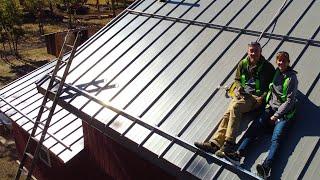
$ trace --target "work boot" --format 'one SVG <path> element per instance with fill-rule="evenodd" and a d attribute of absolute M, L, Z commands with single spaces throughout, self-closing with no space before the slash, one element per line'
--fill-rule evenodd
<path fill-rule="evenodd" d="M 256 167 L 257 172 L 258 176 L 264 179 L 267 179 L 270 175 L 271 168 L 267 166 L 264 164 L 257 164 Z"/>
<path fill-rule="evenodd" d="M 200 149 L 205 151 L 208 152 L 212 153 L 213 155 L 218 149 L 219 151 L 219 147 L 215 144 L 212 142 L 202 142 L 204 143 L 199 142 L 195 142 L 194 145 Z"/>
<path fill-rule="evenodd" d="M 233 149 L 235 149 L 235 143 L 230 141 L 225 141 L 223 145 L 215 154 L 215 155 L 219 157 L 224 158 L 226 154 L 231 154 L 237 152 Z"/>
<path fill-rule="evenodd" d="M 233 164 L 237 166 L 240 166 L 240 162 L 242 157 L 239 152 L 235 152 L 227 153 L 224 152 L 224 158 L 226 159 Z"/>

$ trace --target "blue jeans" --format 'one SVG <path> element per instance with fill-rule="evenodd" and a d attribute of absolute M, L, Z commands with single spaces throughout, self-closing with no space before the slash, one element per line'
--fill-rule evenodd
<path fill-rule="evenodd" d="M 248 146 L 252 141 L 268 132 L 272 132 L 271 144 L 269 148 L 269 152 L 267 157 L 263 163 L 263 164 L 268 167 L 272 167 L 271 166 L 278 152 L 280 144 L 284 137 L 287 133 L 289 125 L 291 121 L 291 120 L 284 119 L 280 119 L 273 124 L 271 124 L 270 118 L 274 113 L 275 111 L 270 108 L 267 108 L 257 120 L 255 120 L 247 131 L 243 139 L 243 140 L 238 149 L 238 151 L 245 154 L 248 148 Z"/>

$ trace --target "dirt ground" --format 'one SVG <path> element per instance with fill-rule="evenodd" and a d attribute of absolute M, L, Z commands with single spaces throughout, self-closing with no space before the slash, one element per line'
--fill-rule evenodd
<path fill-rule="evenodd" d="M 0 125 L 0 173 L 0 179 L 3 180 L 9 180 L 14 179 L 16 172 L 18 166 L 16 161 L 17 157 L 15 145 L 13 138 L 11 134 L 11 129 L 7 128 L 2 125 Z"/>

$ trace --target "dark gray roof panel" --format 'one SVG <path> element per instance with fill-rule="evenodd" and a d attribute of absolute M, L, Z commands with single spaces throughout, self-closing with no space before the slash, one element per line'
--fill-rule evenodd
<path fill-rule="evenodd" d="M 216 88 L 220 85 L 225 85 L 232 81 L 234 73 L 230 71 L 238 62 L 244 54 L 247 43 L 256 39 L 256 37 L 197 26 L 191 26 L 181 23 L 138 16 L 136 19 L 132 17 L 136 15 L 125 15 L 134 20 L 113 38 L 105 43 L 98 58 L 100 62 L 87 72 L 84 76 L 75 83 L 78 87 L 94 78 L 103 81 L 101 85 L 107 82 L 111 85 L 116 84 L 120 88 L 112 88 L 97 94 L 93 92 L 102 100 L 111 100 L 115 105 L 125 108 L 129 113 L 139 117 L 144 121 L 157 126 L 166 133 L 175 134 L 190 144 L 194 141 L 200 141 L 206 139 L 218 122 L 224 112 L 229 100 L 224 97 L 224 91 Z M 211 3 L 200 1 L 193 7 L 202 7 L 189 9 L 186 0 L 183 8 L 175 8 L 177 4 L 169 3 L 163 6 L 158 3 L 154 4 L 146 11 L 150 13 L 155 12 L 159 14 L 221 24 L 226 24 L 241 28 L 260 27 L 253 30 L 261 31 L 272 18 L 265 18 L 271 11 L 276 13 L 275 7 L 279 7 L 279 2 L 267 1 L 260 3 L 252 1 L 235 1 L 225 2 L 215 1 Z M 157 134 L 153 134 L 146 141 L 143 146 L 158 155 L 162 156 L 179 167 L 184 165 L 189 161 L 193 154 L 180 146 Z M 136 124 L 126 133 L 127 128 L 133 123 L 120 115 L 109 126 L 139 144 L 144 142 L 150 131 Z M 288 50 L 294 64 L 296 58 L 302 59 L 300 54 L 306 46 L 302 44 L 290 43 L 272 39 L 264 49 L 264 56 L 274 64 L 274 53 L 280 50 Z M 284 21 L 279 27 L 278 33 L 290 35 L 298 28 L 294 24 L 307 16 L 302 16 L 303 11 L 298 11 L 292 14 L 292 19 L 284 26 Z M 213 174 L 207 175 L 210 168 L 205 165 L 188 171 L 200 178 L 210 179 Z M 99 109 L 99 105 L 81 103 L 85 105 L 83 110 L 90 115 L 97 114 L 90 109 Z M 104 122 L 108 122 L 114 117 L 114 113 L 102 117 L 101 112 L 95 117 Z M 232 173 L 223 169 L 219 178 L 237 177 Z M 87 102 L 82 98 L 76 98 L 71 104 L 80 108 L 80 102 Z M 314 25 L 307 32 L 309 38 L 316 30 Z M 263 152 L 252 164 L 259 163 L 265 154 Z M 191 168 L 196 161 L 198 165 L 202 164 L 200 160 L 191 162 Z M 87 58 L 93 60 L 97 58 L 95 54 Z M 287 10 L 296 6 L 293 1 Z M 73 72 L 81 72 L 82 68 L 78 68 Z M 200 14 L 204 8 L 208 8 L 205 13 Z M 103 51 L 106 47 L 110 48 L 107 52 Z M 307 51 L 305 51 L 302 57 L 307 56 Z M 139 131 L 143 132 L 139 137 Z M 253 170 L 254 166 L 248 168 Z M 108 63 L 103 59 L 108 59 Z"/>
<path fill-rule="evenodd" d="M 227 99 L 220 99 L 216 97 L 223 96 L 224 96 L 224 92 L 223 91 L 219 91 L 216 96 L 212 99 L 212 101 L 217 103 L 209 103 L 201 112 L 196 118 L 190 126 L 183 134 L 182 137 L 191 143 L 195 141 L 201 141 L 207 138 L 208 136 L 216 126 L 222 115 L 225 111 L 228 104 L 229 103 Z"/>
<path fill-rule="evenodd" d="M 316 106 L 320 107 L 320 102 L 319 98 L 320 96 L 320 88 L 319 77 L 320 75 L 318 74 L 317 78 L 319 79 L 317 80 L 318 82 L 313 81 L 315 84 L 312 89 L 310 87 L 311 91 L 309 92 L 311 92 L 309 96 L 310 102 L 311 100 L 314 104 Z"/>
<path fill-rule="evenodd" d="M 292 33 L 292 36 L 305 38 L 308 39 L 310 38 L 317 28 L 319 28 L 319 24 L 316 20 L 318 17 L 318 13 L 320 10 L 320 1 L 314 1 L 314 3 L 303 18 Z M 309 4 L 309 1 L 299 1 L 297 2 Z M 318 40 L 319 40 L 319 38 L 315 38 Z"/>
<path fill-rule="evenodd" d="M 68 103 L 67 107 L 75 107 L 80 114 L 84 113 L 93 119 L 93 125 L 121 142 L 126 138 L 140 146 L 130 146 L 129 148 L 146 148 L 159 157 L 201 179 L 243 179 L 254 176 L 233 169 L 227 170 L 228 165 L 217 165 L 212 156 L 197 152 L 192 145 L 194 141 L 202 141 L 210 137 L 212 130 L 216 127 L 230 100 L 225 97 L 225 91 L 217 87 L 230 84 L 234 77 L 234 69 L 241 58 L 245 55 L 247 43 L 257 39 L 260 31 L 269 25 L 273 16 L 283 3 L 279 1 L 226 1 L 220 0 L 206 1 L 202 0 L 168 1 L 164 3 L 153 0 L 141 0 L 131 9 L 164 16 L 152 16 L 126 11 L 114 21 L 108 25 L 81 47 L 72 64 L 71 72 L 66 81 L 76 87 L 64 93 L 62 99 Z M 278 21 L 271 40 L 263 49 L 263 55 L 275 65 L 275 53 L 281 50 L 289 51 L 292 65 L 299 73 L 299 98 L 304 105 L 299 111 L 309 114 L 303 117 L 298 113 L 297 119 L 302 119 L 293 128 L 292 141 L 288 141 L 281 153 L 283 157 L 279 162 L 280 166 L 274 173 L 274 178 L 292 179 L 298 177 L 315 177 L 313 172 L 316 168 L 317 147 L 319 136 L 309 125 L 315 123 L 314 117 L 319 116 L 319 65 L 318 56 L 319 42 L 308 41 L 307 39 L 319 39 L 319 22 L 312 20 L 318 18 L 319 1 L 289 1 Z M 255 171 L 255 164 L 261 161 L 267 148 L 268 139 L 265 139 L 251 155 L 245 159 L 245 169 Z M 102 105 L 110 104 L 120 110 L 120 115 Z M 75 122 L 72 131 L 77 135 L 79 125 Z M 25 108 L 18 101 L 12 100 L 20 108 Z M 213 24 L 193 23 L 194 20 Z M 293 169 L 297 169 L 296 173 L 288 173 Z M 263 37 L 261 45 L 268 40 Z M 37 112 L 30 112 L 30 115 L 35 116 Z M 278 34 L 284 35 L 298 37 L 285 37 Z M 26 89 L 22 93 L 28 94 Z"/>
<path fill-rule="evenodd" d="M 248 29 L 252 30 L 256 30 L 261 31 L 268 25 L 269 25 L 271 20 L 277 12 L 280 7 L 282 3 L 282 1 L 262 1 L 264 2 L 260 4 L 266 4 L 266 6 L 263 10 L 253 22 L 252 25 L 250 25 Z M 246 19 L 245 16 L 244 19 Z M 253 1 L 252 3 L 254 3 Z M 257 1 L 256 3 L 258 3 Z"/>
<path fill-rule="evenodd" d="M 203 21 L 207 22 L 211 20 L 201 19 L 203 18 L 214 17 L 221 8 L 222 7 L 218 7 L 223 4 L 222 3 L 218 4 L 214 2 L 216 1 L 194 1 L 189 4 L 195 4 L 189 6 L 194 6 L 194 8 L 191 8 L 183 17 L 184 19 L 193 20 Z M 207 12 L 208 14 L 209 12 L 210 16 L 206 15 Z"/>
<path fill-rule="evenodd" d="M 296 71 L 298 71 L 299 85 L 299 90 L 304 94 L 306 94 L 311 87 L 313 82 L 317 79 L 317 76 L 319 76 L 319 69 L 320 65 L 319 58 L 319 48 L 313 47 L 309 47 L 303 55 L 298 63 L 295 68 Z M 320 101 L 319 99 L 314 102 L 318 102 L 317 103 Z"/>
<path fill-rule="evenodd" d="M 165 138 L 158 134 L 154 134 L 145 142 L 146 143 L 142 146 L 149 150 L 153 152 L 157 155 L 160 155 L 162 153 L 163 149 L 163 148 L 160 147 L 163 146 L 168 146 L 170 142 L 169 140 Z M 153 143 L 156 142 L 158 143 Z"/>
<path fill-rule="evenodd" d="M 64 162 L 68 161 L 82 150 L 84 144 L 81 120 L 74 115 L 63 109 L 58 105 L 48 130 L 52 134 L 58 139 L 71 148 L 71 150 L 66 149 L 62 144 L 48 135 L 46 135 L 46 138 L 43 144 L 48 149 Z M 29 117 L 34 120 L 38 113 L 43 95 L 38 92 L 36 88 L 35 82 L 42 78 L 46 74 L 50 72 L 55 64 L 55 62 L 46 65 L 17 80 L 0 90 L 1 96 L 5 98 L 10 104 L 14 106 Z M 0 102 L 0 109 L 3 113 L 20 126 L 26 131 L 30 133 L 34 125 L 28 119 L 24 117 L 7 104 L 1 101 Z M 36 132 L 36 138 L 40 139 L 40 131 L 39 127 Z M 46 112 L 43 117 L 42 120 L 44 119 Z"/>
<path fill-rule="evenodd" d="M 183 73 L 181 77 L 179 77 L 178 81 L 174 83 L 172 87 L 179 87 L 179 90 L 183 92 L 187 91 L 193 84 L 192 82 L 196 82 L 196 81 L 207 68 L 209 65 L 213 63 L 214 59 L 214 57 L 218 55 L 217 54 L 211 52 L 216 52 L 220 49 L 222 49 L 226 46 L 223 45 L 227 43 L 227 41 L 223 41 L 223 37 L 220 39 L 222 40 L 217 42 L 217 44 L 211 44 L 209 48 L 199 57 L 197 61 L 191 59 L 192 61 L 188 60 L 192 63 L 192 66 L 187 69 L 185 73 Z M 167 97 L 171 97 L 172 96 L 169 101 L 173 101 L 175 100 L 171 98 L 173 98 L 177 99 L 176 95 L 174 94 L 170 94 L 173 88 L 170 89 L 164 94 L 163 99 Z M 152 109 L 151 108 L 145 116 L 148 117 L 148 113 L 156 112 L 158 110 Z M 178 97 L 180 97 L 184 94 L 176 93 L 177 92 L 172 92 L 177 94 Z M 160 109 L 157 105 L 153 107 Z M 186 60 L 190 59 L 189 57 L 188 59 L 182 58 Z M 161 103 L 160 99 L 158 102 Z M 183 68 L 185 67 L 180 67 Z"/>
<path fill-rule="evenodd" d="M 189 172 L 193 174 L 195 174 L 195 176 L 201 179 L 212 179 L 218 174 L 221 169 L 221 167 L 210 161 L 200 156 L 196 156 L 196 157 L 188 167 L 187 170 L 187 172 Z"/>
<path fill-rule="evenodd" d="M 9 84 L 1 89 L 2 96 L 6 97 L 19 92 L 21 90 L 28 87 L 28 85 L 33 84 L 34 82 L 34 78 L 38 79 L 45 75 L 47 73 L 48 69 L 51 69 L 54 64 L 55 63 L 50 63 L 45 65 L 39 70 L 37 70 L 30 73 L 25 76 L 24 76 Z"/>
<path fill-rule="evenodd" d="M 201 10 L 201 13 L 203 9 L 204 10 L 206 11 L 202 13 L 201 16 L 196 19 L 198 21 L 205 22 L 210 23 L 208 22 L 213 22 L 222 14 L 226 7 L 230 5 L 230 1 L 219 2 L 219 4 L 216 0 L 214 1 L 207 1 L 211 3 L 205 6 L 205 5 L 202 6 L 208 8 L 206 9 L 201 8 L 201 4 L 206 3 L 201 1 L 200 0 L 200 4 L 199 8 L 193 8 L 187 15 L 194 17 L 193 11 L 196 11 Z M 187 18 L 191 20 L 195 18 Z"/>
<path fill-rule="evenodd" d="M 303 176 L 304 179 L 317 179 L 319 177 L 320 165 L 320 152 L 319 143 L 318 141 L 316 148 L 315 147 L 316 152 L 314 153 L 313 158 L 311 161 L 310 166 L 309 164 L 309 169 Z"/>
<path fill-rule="evenodd" d="M 132 121 L 122 116 L 117 116 L 117 117 L 110 125 L 110 127 L 116 131 L 121 134 L 124 132 L 125 132 L 126 128 L 127 130 L 128 128 L 132 123 Z"/>
<path fill-rule="evenodd" d="M 136 124 L 129 130 L 129 131 L 125 136 L 131 140 L 137 143 L 138 144 L 142 143 L 142 142 L 147 136 L 147 135 L 151 133 L 152 132 L 148 129 L 140 125 Z"/>
<path fill-rule="evenodd" d="M 171 153 L 167 153 L 162 157 L 165 159 L 179 167 L 180 169 L 184 167 L 185 164 L 189 161 L 191 157 L 194 153 L 188 150 L 183 147 L 176 144 L 172 146 L 172 148 L 168 151 L 172 151 Z"/>
<path fill-rule="evenodd" d="M 234 27 L 243 28 L 247 26 L 248 22 L 252 20 L 253 19 L 259 18 L 261 15 L 261 13 L 265 12 L 265 8 L 270 5 L 270 1 L 262 0 L 264 1 L 248 1 L 248 5 L 246 5 L 245 9 L 234 19 L 230 25 L 232 27 Z M 240 7 L 242 7 L 243 6 L 239 4 L 239 5 L 234 5 L 236 6 L 234 7 L 229 7 L 232 9 L 236 9 L 237 6 Z M 257 29 L 261 31 L 264 27 L 260 29 Z M 241 2 L 246 2 L 244 1 L 238 1 Z M 226 14 L 228 11 L 229 10 L 226 10 Z M 233 11 L 235 10 L 231 10 Z M 229 11 L 230 13 L 230 10 Z"/>
<path fill-rule="evenodd" d="M 225 169 L 224 168 L 217 178 L 217 180 L 239 180 L 242 178 L 240 178 L 235 174 L 230 171 L 229 171 Z"/>
<path fill-rule="evenodd" d="M 148 68 L 148 69 L 144 71 L 136 78 L 134 80 L 127 88 L 116 97 L 113 101 L 122 101 L 122 99 L 130 98 L 131 97 L 138 93 L 138 90 L 137 92 L 133 92 L 129 89 L 133 89 L 130 87 L 136 87 L 137 91 L 139 87 L 143 88 L 146 83 L 161 69 L 166 63 L 166 61 L 169 61 L 183 46 L 186 40 L 187 42 L 190 37 L 190 36 L 185 35 L 178 39 L 164 50 L 159 53 L 161 53 L 161 57 L 160 58 L 156 58 Z M 135 67 L 133 66 L 123 73 L 121 77 L 125 76 L 127 77 L 121 78 L 128 82 L 127 78 L 130 77 L 134 76 L 138 71 L 145 67 L 143 63 L 139 62 L 137 62 L 139 66 L 140 67 Z M 171 33 L 165 34 L 165 37 L 174 37 L 181 29 L 185 25 L 177 25 L 172 29 Z M 148 53 L 145 59 L 150 61 L 149 59 L 153 60 L 155 56 L 148 56 L 152 54 L 145 52 Z M 161 39 L 158 43 L 168 44 L 164 42 L 167 40 L 165 39 Z M 192 33 L 190 30 L 188 34 Z M 119 81 L 115 80 L 115 82 L 119 82 L 120 83 Z M 175 29 L 176 31 L 172 30 Z"/>
<path fill-rule="evenodd" d="M 249 1 L 243 0 L 245 1 L 232 1 L 229 5 L 228 3 L 225 9 L 224 8 L 220 15 L 211 23 L 217 24 L 224 25 L 228 24 L 231 20 L 233 20 L 238 16 L 238 12 L 241 11 L 243 11 L 244 7 L 245 7 L 251 2 Z M 220 3 L 219 1 L 216 3 Z"/>

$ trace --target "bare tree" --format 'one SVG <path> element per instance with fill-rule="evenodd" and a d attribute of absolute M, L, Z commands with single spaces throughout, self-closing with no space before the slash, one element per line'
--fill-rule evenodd
<path fill-rule="evenodd" d="M 22 14 L 20 10 L 13 0 L 0 0 L 0 23 L 1 29 L 0 27 L 1 38 L 1 42 L 2 40 L 4 51 L 5 47 L 6 39 L 11 53 L 15 55 L 18 55 L 18 41 L 23 34 L 23 31 L 21 27 L 22 22 L 21 18 Z"/>
<path fill-rule="evenodd" d="M 43 13 L 44 5 L 44 1 L 40 0 L 25 0 L 23 4 L 23 5 L 27 11 L 28 11 L 35 15 L 37 18 L 39 30 L 40 35 L 43 35 L 44 33 L 44 18 Z"/>
<path fill-rule="evenodd" d="M 69 21 L 69 28 L 74 28 L 74 24 L 76 23 L 75 17 L 76 13 L 76 10 L 81 6 L 83 6 L 86 1 L 87 0 L 62 0 L 62 2 L 64 5 L 66 7 L 69 18 L 68 23 Z"/>

